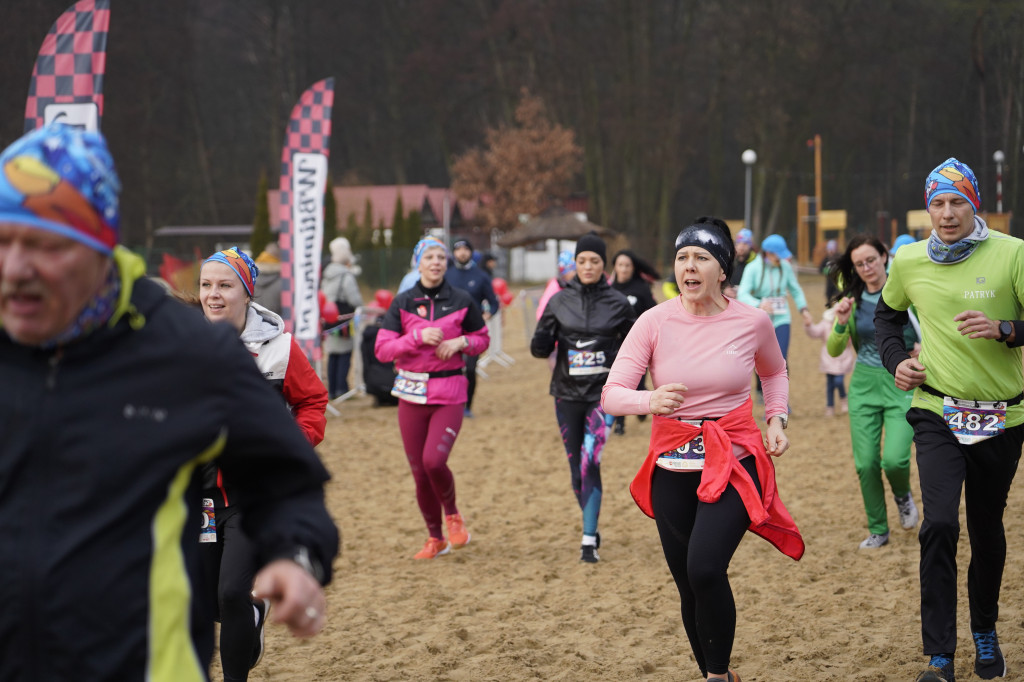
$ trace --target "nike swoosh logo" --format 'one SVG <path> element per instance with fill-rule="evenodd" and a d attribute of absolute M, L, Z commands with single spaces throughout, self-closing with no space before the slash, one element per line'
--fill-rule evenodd
<path fill-rule="evenodd" d="M 584 348 L 593 344 L 596 343 L 596 339 L 584 342 L 578 340 L 576 343 L 576 347 L 579 348 Z"/>
<path fill-rule="evenodd" d="M 454 306 L 441 306 L 441 310 L 444 311 L 450 310 L 454 308 Z"/>

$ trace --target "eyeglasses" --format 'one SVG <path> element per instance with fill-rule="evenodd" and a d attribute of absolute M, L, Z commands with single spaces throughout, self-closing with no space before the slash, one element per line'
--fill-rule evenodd
<path fill-rule="evenodd" d="M 861 270 L 872 268 L 878 261 L 880 259 L 877 257 L 870 257 L 863 261 L 852 264 L 856 269 Z"/>

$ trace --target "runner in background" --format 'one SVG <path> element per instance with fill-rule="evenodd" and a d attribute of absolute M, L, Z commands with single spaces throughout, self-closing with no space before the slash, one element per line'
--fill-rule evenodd
<path fill-rule="evenodd" d="M 394 297 L 375 340 L 375 354 L 381 362 L 394 362 L 397 373 L 392 394 L 399 399 L 398 420 L 405 452 L 414 478 L 417 501 L 430 536 L 414 559 L 432 559 L 469 543 L 471 536 L 457 507 L 454 477 L 448 465 L 448 459 L 462 424 L 466 399 L 467 380 L 463 373 L 463 354 L 478 355 L 489 347 L 489 335 L 482 313 L 467 293 L 445 281 L 448 253 L 444 243 L 429 237 L 417 242 L 413 257 L 421 278 L 414 286 Z M 442 520 L 448 531 L 447 540 L 442 527 Z"/>
<path fill-rule="evenodd" d="M 631 250 L 621 250 L 613 257 L 610 283 L 613 288 L 627 297 L 637 318 L 647 310 L 655 306 L 656 302 L 651 292 L 651 282 L 661 280 L 660 274 L 650 265 L 638 257 Z M 614 419 L 614 434 L 624 435 L 625 417 L 620 415 Z M 642 376 L 637 390 L 645 389 L 644 379 Z M 637 415 L 640 421 L 646 420 L 646 415 Z"/>
<path fill-rule="evenodd" d="M 769 314 L 784 358 L 788 357 L 791 329 L 791 317 L 788 296 L 792 297 L 806 325 L 813 324 L 813 319 L 808 311 L 806 298 L 789 260 L 793 257 L 784 239 L 775 233 L 765 238 L 762 243 L 762 254 L 745 267 L 737 292 L 737 300 L 761 309 Z M 757 392 L 761 393 L 760 381 Z"/>
<path fill-rule="evenodd" d="M 623 339 L 635 320 L 635 315 L 626 297 L 611 288 L 605 277 L 606 245 L 595 233 L 580 237 L 575 250 L 576 275 L 563 289 L 551 296 L 535 329 L 530 348 L 534 357 L 547 358 L 553 351 L 557 351 L 549 392 L 555 398 L 555 412 L 569 464 L 573 490 L 583 514 L 583 536 L 579 560 L 594 564 L 600 559 L 597 550 L 600 544 L 598 525 L 602 494 L 600 470 L 601 452 L 607 440 L 608 428 L 605 415 L 600 406 L 600 394 L 609 369 Z"/>
<path fill-rule="evenodd" d="M 487 321 L 500 310 L 499 303 L 492 286 L 491 279 L 473 260 L 473 248 L 468 239 L 457 239 L 453 244 L 452 255 L 455 267 L 446 271 L 445 278 L 453 287 L 464 290 L 483 313 L 483 319 Z M 476 387 L 476 376 L 477 354 L 464 354 L 463 358 L 468 385 L 464 417 L 473 418 L 472 405 Z"/>
<path fill-rule="evenodd" d="M 699 669 L 706 679 L 739 682 L 739 676 L 729 668 L 736 625 L 736 607 L 728 576 L 729 563 L 747 529 L 763 536 L 788 556 L 798 560 L 805 550 L 800 534 L 778 496 L 771 456 L 781 456 L 790 446 L 786 436 L 788 391 L 786 366 L 767 314 L 722 295 L 733 265 L 734 249 L 727 224 L 717 218 L 703 217 L 679 233 L 675 241 L 675 277 L 682 294 L 642 314 L 624 342 L 602 392 L 602 404 L 610 414 L 654 414 L 649 454 L 629 489 L 639 507 L 656 521 L 664 554 L 680 596 L 684 628 Z M 763 377 L 768 438 L 764 438 L 753 418 L 750 375 L 754 372 Z M 649 369 L 655 390 L 636 390 L 637 381 Z M 770 570 L 762 564 L 756 570 Z"/>
<path fill-rule="evenodd" d="M 889 482 L 902 526 L 907 531 L 916 527 L 919 516 L 910 488 L 910 461 L 913 432 L 906 420 L 912 397 L 911 393 L 897 388 L 882 364 L 875 341 L 874 316 L 879 297 L 886 282 L 889 259 L 885 246 L 875 236 L 855 235 L 833 265 L 828 276 L 836 288 L 838 299 L 835 305 L 835 323 L 826 342 L 832 356 L 840 356 L 851 342 L 857 353 L 849 394 L 849 424 L 853 457 L 867 516 L 869 536 L 860 543 L 860 549 L 876 549 L 888 543 L 890 536 L 882 473 Z M 902 329 L 905 350 L 914 354 L 918 336 L 913 325 L 908 322 Z"/>

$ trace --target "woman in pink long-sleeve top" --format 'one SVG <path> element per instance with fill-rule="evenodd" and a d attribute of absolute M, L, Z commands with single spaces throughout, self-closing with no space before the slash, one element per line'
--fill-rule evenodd
<path fill-rule="evenodd" d="M 680 594 L 683 624 L 698 666 L 707 679 L 739 682 L 739 676 L 729 669 L 736 619 L 735 605 L 727 575 L 730 560 L 748 527 L 797 560 L 804 550 L 800 534 L 777 494 L 770 455 L 779 456 L 790 447 L 784 431 L 787 424 L 788 382 L 786 367 L 770 318 L 765 312 L 725 297 L 721 291 L 731 272 L 735 251 L 728 225 L 717 218 L 700 218 L 676 237 L 674 272 L 681 294 L 642 314 L 624 341 L 602 391 L 602 406 L 609 415 L 654 414 L 648 456 L 629 489 L 639 507 L 656 522 L 667 562 Z M 756 371 L 764 386 L 767 439 L 763 437 L 752 415 L 751 373 Z M 640 377 L 649 367 L 654 391 L 636 390 Z"/>

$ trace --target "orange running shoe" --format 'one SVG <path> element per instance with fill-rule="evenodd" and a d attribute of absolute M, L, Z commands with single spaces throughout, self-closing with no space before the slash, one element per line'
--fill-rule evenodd
<path fill-rule="evenodd" d="M 471 536 L 467 530 L 460 514 L 454 514 L 445 516 L 446 525 L 449 537 L 452 547 L 457 549 L 463 547 L 470 542 Z"/>
<path fill-rule="evenodd" d="M 414 557 L 414 559 L 432 559 L 440 555 L 449 554 L 451 547 L 450 543 L 446 540 L 429 537 L 423 547 Z"/>

